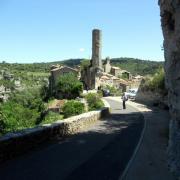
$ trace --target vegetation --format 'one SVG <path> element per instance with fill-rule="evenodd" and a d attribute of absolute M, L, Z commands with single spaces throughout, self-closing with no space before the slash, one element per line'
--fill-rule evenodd
<path fill-rule="evenodd" d="M 125 80 L 127 80 L 129 79 L 129 77 L 127 73 L 123 73 L 122 76 L 118 77 Z"/>
<path fill-rule="evenodd" d="M 102 108 L 103 106 L 104 108 L 104 105 L 98 94 L 92 93 L 88 93 L 90 94 L 87 94 L 85 98 L 86 98 L 88 105 L 89 111 L 90 111 Z"/>
<path fill-rule="evenodd" d="M 45 109 L 45 108 L 44 104 L 40 96 L 39 91 L 38 89 L 29 89 L 22 92 L 18 92 L 11 95 L 10 100 L 4 103 L 0 104 L 0 132 L 3 133 L 11 132 L 23 129 L 25 128 L 34 127 L 37 123 L 41 119 L 42 113 Z"/>
<path fill-rule="evenodd" d="M 78 59 L 70 59 L 68 60 L 58 61 L 54 62 L 44 63 L 22 64 L 14 63 L 11 64 L 6 62 L 0 63 L 0 69 L 6 69 L 8 70 L 19 77 L 20 76 L 28 77 L 32 75 L 36 77 L 48 77 L 49 75 L 51 65 L 61 64 L 62 65 L 66 65 L 72 67 L 79 66 L 85 67 L 90 64 L 90 60 Z M 111 63 L 113 66 L 117 66 L 130 72 L 135 75 L 138 74 L 142 75 L 146 75 L 150 74 L 151 75 L 155 73 L 158 69 L 162 67 L 164 63 L 162 62 L 142 60 L 138 59 L 130 58 L 113 58 L 112 60 L 111 58 Z"/>
<path fill-rule="evenodd" d="M 64 116 L 61 114 L 53 112 L 49 111 L 51 112 L 48 112 L 48 113 L 45 117 L 43 121 L 42 120 L 41 124 L 49 124 L 59 120 L 62 120 Z"/>
<path fill-rule="evenodd" d="M 104 88 L 104 89 L 109 90 L 110 94 L 111 95 L 118 96 L 122 94 L 121 90 L 116 88 L 117 87 L 106 85 Z"/>
<path fill-rule="evenodd" d="M 82 70 L 87 69 L 90 65 L 90 60 L 86 60 L 86 59 L 80 62 L 81 71 Z"/>
<path fill-rule="evenodd" d="M 82 114 L 84 111 L 85 113 L 85 109 L 84 104 L 78 101 L 72 100 L 68 100 L 70 101 L 67 101 L 64 105 L 62 109 L 64 117 L 67 118 L 71 116 Z"/>
<path fill-rule="evenodd" d="M 130 72 L 134 75 L 138 75 L 137 74 L 144 76 L 147 75 L 151 75 L 155 74 L 158 70 L 158 69 L 162 68 L 164 63 L 163 62 L 151 61 L 137 59 L 129 58 L 114 58 L 112 59 L 111 60 L 111 64 L 114 66 L 121 67 L 119 68 L 124 69 Z"/>
<path fill-rule="evenodd" d="M 15 88 L 14 82 L 12 81 L 7 80 L 3 79 L 1 79 L 0 82 L 0 87 L 2 85 L 6 88 L 12 90 L 16 89 Z"/>
<path fill-rule="evenodd" d="M 143 84 L 142 82 L 141 89 L 145 91 L 151 90 L 149 91 L 160 91 L 166 93 L 165 84 L 165 76 L 164 71 L 163 69 L 159 69 L 159 71 L 151 78 L 145 80 Z"/>
<path fill-rule="evenodd" d="M 51 123 L 58 120 L 71 116 L 79 114 L 84 112 L 84 104 L 73 100 L 69 101 L 64 105 L 63 109 L 63 114 L 48 112 L 45 106 L 45 102 L 46 102 L 50 99 L 48 85 L 48 78 L 50 74 L 50 65 L 60 64 L 70 66 L 81 66 L 81 69 L 86 69 L 90 64 L 90 60 L 76 59 L 69 59 L 71 60 L 57 62 L 45 63 L 22 64 L 14 63 L 12 64 L 4 62 L 0 63 L 0 76 L 11 74 L 13 74 L 13 78 L 11 80 L 5 79 L 0 79 L 0 86 L 4 84 L 5 88 L 11 89 L 10 97 L 8 101 L 0 104 L 0 135 L 8 132 L 12 132 L 23 129 L 46 123 Z M 163 91 L 164 87 L 164 73 L 162 70 L 163 62 L 145 61 L 137 59 L 127 58 L 115 58 L 110 60 L 113 66 L 117 66 L 130 72 L 134 75 L 138 74 L 143 75 L 153 75 L 153 78 L 151 78 L 142 85 L 142 88 L 152 90 L 152 91 L 159 90 Z M 67 74 L 59 78 L 57 85 L 57 91 L 61 98 L 69 99 L 73 99 L 79 96 L 83 90 L 83 86 L 81 82 L 72 74 Z M 90 93 L 85 97 L 87 101 L 88 105 L 90 111 L 98 109 L 104 107 L 103 103 L 100 98 L 102 95 L 99 90 L 99 94 L 94 94 Z M 14 80 L 20 80 L 21 84 L 21 91 L 16 91 Z M 111 87 L 105 87 L 109 89 L 111 94 L 119 93 L 115 88 Z"/>
<path fill-rule="evenodd" d="M 59 98 L 66 99 L 73 99 L 77 97 L 81 94 L 83 90 L 83 86 L 82 82 L 80 82 L 74 74 L 68 73 L 64 75 L 59 77 L 57 84 L 56 91 L 57 89 L 58 95 L 61 97 Z"/>

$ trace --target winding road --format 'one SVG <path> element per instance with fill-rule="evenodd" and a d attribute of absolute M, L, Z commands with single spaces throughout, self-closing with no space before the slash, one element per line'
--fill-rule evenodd
<path fill-rule="evenodd" d="M 122 106 L 119 102 L 108 99 L 107 100 L 111 107 L 111 115 L 78 134 L 64 140 L 61 140 L 43 145 L 39 148 L 7 162 L 1 165 L 0 166 L 0 179 L 5 180 L 41 180 L 39 179 L 48 180 L 118 180 L 121 175 L 134 151 L 135 148 L 139 140 L 144 124 L 143 116 L 137 110 L 128 105 L 126 110 L 122 110 Z"/>

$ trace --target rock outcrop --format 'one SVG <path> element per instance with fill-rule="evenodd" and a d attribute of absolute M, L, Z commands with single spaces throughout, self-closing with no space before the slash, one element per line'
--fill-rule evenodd
<path fill-rule="evenodd" d="M 161 22 L 163 31 L 164 39 L 164 45 L 165 63 L 166 81 L 166 85 L 168 89 L 168 98 L 171 117 L 170 126 L 170 132 L 168 152 L 169 158 L 169 164 L 171 169 L 176 175 L 180 177 L 180 0 L 159 0 L 159 3 L 161 11 Z"/>

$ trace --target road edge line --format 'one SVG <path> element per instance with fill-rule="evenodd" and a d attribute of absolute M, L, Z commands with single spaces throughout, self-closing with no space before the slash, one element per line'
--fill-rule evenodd
<path fill-rule="evenodd" d="M 141 145 L 142 145 L 142 144 L 144 137 L 147 126 L 147 121 L 145 117 L 143 112 L 133 105 L 132 104 L 128 104 L 137 110 L 143 115 L 144 119 L 144 126 L 142 131 L 141 134 L 140 138 L 136 147 L 133 153 L 133 154 L 130 159 L 127 165 L 126 166 L 125 170 L 124 170 L 122 175 L 120 176 L 118 180 L 125 180 L 125 179 L 130 168 L 132 164 L 136 157 Z"/>
<path fill-rule="evenodd" d="M 139 139 L 138 144 L 137 144 L 132 156 L 131 157 L 127 164 L 125 169 L 122 174 L 118 179 L 119 180 L 125 180 L 125 179 L 130 168 L 132 164 L 135 159 L 138 152 L 140 148 L 140 147 L 142 144 L 144 137 L 147 126 L 147 121 L 143 112 L 134 105 L 130 104 L 127 102 L 128 105 L 132 107 L 138 111 L 143 115 L 144 119 L 144 125 L 143 129 L 141 133 L 141 135 Z M 109 98 L 112 100 L 120 102 L 119 101 L 119 100 Z M 107 102 L 107 104 L 109 104 L 106 99 L 103 98 L 103 100 Z M 121 103 L 121 100 L 120 101 Z"/>

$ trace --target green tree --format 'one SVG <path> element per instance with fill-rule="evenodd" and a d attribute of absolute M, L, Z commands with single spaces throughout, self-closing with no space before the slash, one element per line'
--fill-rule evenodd
<path fill-rule="evenodd" d="M 0 104 L 0 133 L 4 133 L 9 132 L 20 130 L 26 128 L 34 127 L 34 126 L 42 121 L 42 115 L 45 110 L 44 102 L 41 100 L 39 89 L 31 88 L 33 89 L 28 89 L 24 91 L 13 93 L 12 94 L 10 98 L 7 102 Z"/>
<path fill-rule="evenodd" d="M 68 99 L 73 99 L 79 96 L 80 96 L 80 95 L 83 90 L 83 86 L 82 82 L 79 81 L 75 75 L 71 73 L 68 73 L 64 75 L 59 77 L 56 88 L 57 94 L 58 97 Z"/>

